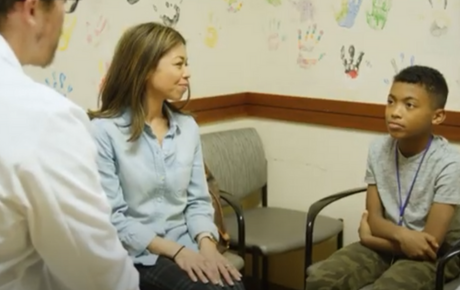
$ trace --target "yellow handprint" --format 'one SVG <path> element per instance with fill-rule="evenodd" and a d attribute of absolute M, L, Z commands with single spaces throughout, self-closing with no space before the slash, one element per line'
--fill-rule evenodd
<path fill-rule="evenodd" d="M 99 60 L 98 65 L 98 69 L 101 77 L 99 82 L 98 87 L 99 91 L 100 91 L 105 81 L 105 76 L 110 66 L 110 61 L 105 61 Z"/>
<path fill-rule="evenodd" d="M 218 41 L 219 36 L 218 33 L 219 28 L 217 27 L 216 26 L 216 21 L 214 17 L 213 13 L 209 13 L 209 22 L 206 28 L 206 32 L 204 37 L 204 41 L 205 45 L 211 48 L 215 47 Z"/>
<path fill-rule="evenodd" d="M 227 10 L 230 12 L 236 13 L 236 12 L 240 11 L 243 5 L 243 4 L 242 0 L 224 0 L 227 2 L 228 6 Z"/>
<path fill-rule="evenodd" d="M 60 51 L 64 51 L 68 48 L 73 32 L 76 25 L 77 20 L 76 16 L 68 15 L 66 15 L 64 22 L 63 28 L 59 43 L 58 50 Z"/>

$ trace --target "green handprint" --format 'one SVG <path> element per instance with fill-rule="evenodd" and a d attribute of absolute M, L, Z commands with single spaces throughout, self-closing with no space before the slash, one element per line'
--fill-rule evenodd
<path fill-rule="evenodd" d="M 388 14 L 391 8 L 392 4 L 392 0 L 372 0 L 372 9 L 366 13 L 367 18 L 367 22 L 370 27 L 376 30 L 381 30 L 384 28 L 387 21 Z"/>
<path fill-rule="evenodd" d="M 274 6 L 278 6 L 282 4 L 281 1 L 282 0 L 266 0 L 269 4 Z"/>

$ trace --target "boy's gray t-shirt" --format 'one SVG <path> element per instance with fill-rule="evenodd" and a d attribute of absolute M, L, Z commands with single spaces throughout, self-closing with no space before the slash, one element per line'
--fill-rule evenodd
<path fill-rule="evenodd" d="M 442 137 L 434 136 L 430 147 L 421 166 L 407 206 L 404 212 L 403 221 L 403 226 L 413 230 L 422 231 L 425 226 L 429 211 L 432 203 L 440 203 L 460 205 L 460 153 Z M 396 142 L 391 136 L 387 135 L 378 138 L 372 142 L 369 149 L 365 182 L 369 184 L 376 184 L 384 210 L 385 218 L 397 224 L 399 220 L 400 210 L 400 202 L 396 172 L 396 162 L 395 158 Z M 401 199 L 404 204 L 413 179 L 423 155 L 423 151 L 417 155 L 406 158 L 398 151 L 400 180 L 401 188 Z M 445 242 L 450 244 L 460 237 L 460 211 L 458 207 L 446 237 Z"/>

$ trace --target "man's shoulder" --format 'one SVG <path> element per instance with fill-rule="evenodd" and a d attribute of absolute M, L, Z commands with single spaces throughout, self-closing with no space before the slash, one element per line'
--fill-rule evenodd
<path fill-rule="evenodd" d="M 2 133 L 2 137 L 9 141 L 0 144 L 0 156 L 5 162 L 10 163 L 20 162 L 32 154 L 42 153 L 46 151 L 50 144 L 53 140 L 57 142 L 68 139 L 69 136 L 76 136 L 80 137 L 85 134 L 85 130 L 89 124 L 84 110 L 52 89 L 44 85 L 27 80 L 21 85 L 10 85 L 0 82 L 0 87 L 3 93 L 0 97 L 0 121 L 8 125 Z"/>
<path fill-rule="evenodd" d="M 26 82 L 25 82 L 23 86 L 16 86 L 8 88 L 9 94 L 7 97 L 11 99 L 11 107 L 18 111 L 18 113 L 24 114 L 30 122 L 51 119 L 67 118 L 66 119 L 74 117 L 83 121 L 87 120 L 86 114 L 82 108 L 53 89 L 43 84 L 31 80 Z"/>

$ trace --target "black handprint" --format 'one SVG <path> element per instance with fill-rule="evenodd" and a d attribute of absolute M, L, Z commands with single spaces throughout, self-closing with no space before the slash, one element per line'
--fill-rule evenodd
<path fill-rule="evenodd" d="M 178 4 L 173 4 L 167 1 L 163 4 L 166 6 L 162 9 L 158 9 L 157 5 L 153 5 L 155 11 L 159 13 L 160 14 L 159 16 L 165 26 L 173 27 L 179 22 L 180 16 L 180 8 Z"/>
<path fill-rule="evenodd" d="M 127 0 L 128 3 L 132 5 L 137 3 L 139 0 Z"/>
<path fill-rule="evenodd" d="M 443 5 L 444 3 L 443 7 L 444 5 L 444 9 L 448 8 L 447 7 L 448 2 L 447 4 L 448 1 L 446 0 L 444 0 Z M 433 7 L 433 3 L 432 0 L 428 0 L 431 6 Z"/>
<path fill-rule="evenodd" d="M 349 57 L 347 59 L 346 55 L 345 46 L 342 46 L 341 51 L 341 57 L 345 71 L 344 71 L 347 75 L 353 79 L 354 79 L 358 76 L 359 72 L 359 68 L 364 56 L 364 52 L 360 52 L 357 58 L 355 60 L 355 49 L 354 45 L 350 45 L 348 49 L 348 53 Z"/>

